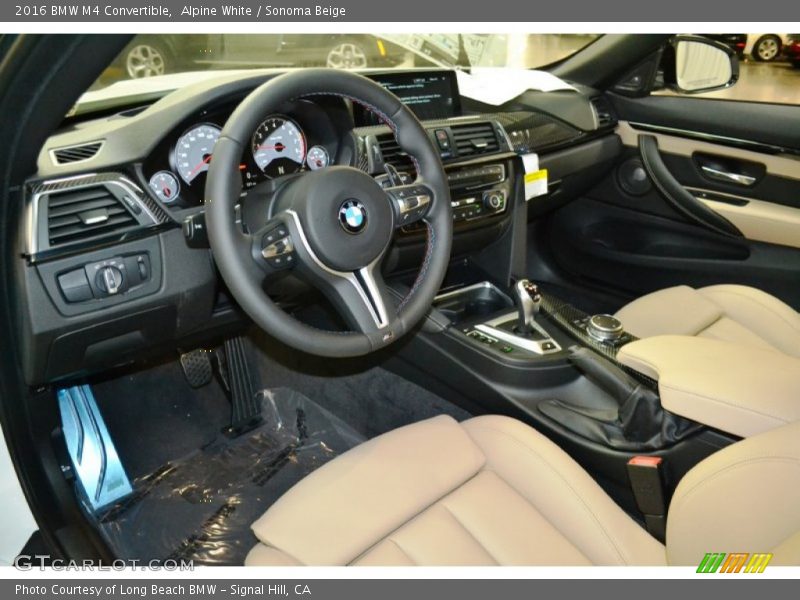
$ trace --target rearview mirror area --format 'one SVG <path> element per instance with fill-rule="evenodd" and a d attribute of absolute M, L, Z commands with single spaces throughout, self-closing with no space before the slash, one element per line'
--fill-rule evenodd
<path fill-rule="evenodd" d="M 690 94 L 702 93 L 729 87 L 735 84 L 739 76 L 738 58 L 733 50 L 723 44 L 701 36 L 678 35 L 671 40 L 664 52 L 662 60 L 664 83 L 667 87 L 679 93 Z"/>

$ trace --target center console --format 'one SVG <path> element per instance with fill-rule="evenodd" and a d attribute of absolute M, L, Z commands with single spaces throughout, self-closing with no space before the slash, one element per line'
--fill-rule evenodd
<path fill-rule="evenodd" d="M 636 512 L 627 465 L 632 456 L 644 455 L 662 458 L 666 498 L 685 472 L 702 459 L 734 441 L 728 434 L 708 428 L 690 417 L 681 416 L 663 405 L 654 375 L 632 367 L 627 349 L 639 343 L 612 315 L 590 315 L 530 281 L 518 279 L 508 288 L 490 273 L 476 281 L 478 257 L 473 257 L 468 264 L 455 265 L 435 303 L 429 318 L 420 331 L 409 338 L 393 369 L 436 393 L 477 413 L 502 413 L 524 420 L 552 439 L 590 470 L 632 512 Z M 674 394 L 668 401 L 684 402 Z"/>
<path fill-rule="evenodd" d="M 457 167 L 447 173 L 451 194 L 451 204 L 453 212 L 453 220 L 456 227 L 460 229 L 466 224 L 478 225 L 505 214 L 508 207 L 508 200 L 512 191 L 505 164 L 498 163 L 478 166 Z M 404 233 L 414 233 L 424 229 L 424 224 L 419 222 L 401 228 Z"/>

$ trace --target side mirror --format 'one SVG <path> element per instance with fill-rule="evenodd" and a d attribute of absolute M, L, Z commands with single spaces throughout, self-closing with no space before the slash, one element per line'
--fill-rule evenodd
<path fill-rule="evenodd" d="M 673 38 L 665 51 L 662 61 L 665 85 L 676 92 L 687 94 L 696 94 L 729 87 L 735 84 L 739 76 L 738 58 L 733 50 L 722 43 L 701 36 L 679 35 Z"/>

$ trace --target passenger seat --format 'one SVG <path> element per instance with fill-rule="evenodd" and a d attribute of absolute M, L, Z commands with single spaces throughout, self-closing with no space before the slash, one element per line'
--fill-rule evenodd
<path fill-rule="evenodd" d="M 800 314 L 777 298 L 755 288 L 739 285 L 716 285 L 697 289 L 686 286 L 680 286 L 664 289 L 644 296 L 623 307 L 615 316 L 621 321 L 625 329 L 636 337 L 645 338 L 661 335 L 683 335 L 705 337 L 740 344 L 772 349 L 794 357 L 800 357 Z"/>

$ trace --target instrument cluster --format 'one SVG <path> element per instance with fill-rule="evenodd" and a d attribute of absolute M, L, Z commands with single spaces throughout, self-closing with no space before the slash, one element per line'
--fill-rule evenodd
<path fill-rule="evenodd" d="M 267 179 L 272 179 L 306 170 L 326 169 L 337 154 L 339 144 L 335 126 L 322 107 L 308 100 L 301 100 L 283 108 L 278 112 L 267 115 L 253 133 L 248 148 L 244 153 L 239 166 L 244 191 Z M 172 208 L 185 208 L 203 203 L 207 173 L 213 157 L 214 148 L 232 108 L 215 112 L 207 111 L 186 127 L 180 128 L 166 137 L 143 166 L 143 174 L 150 190 L 165 206 Z"/>

